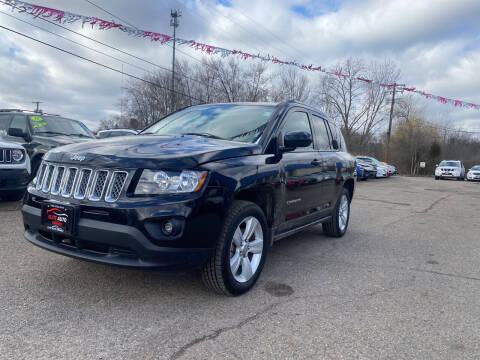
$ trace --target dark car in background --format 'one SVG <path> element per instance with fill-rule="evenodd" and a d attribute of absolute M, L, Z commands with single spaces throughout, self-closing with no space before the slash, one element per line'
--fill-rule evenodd
<path fill-rule="evenodd" d="M 22 211 L 25 228 L 25 238 L 41 248 L 70 257 L 112 265 L 138 268 L 173 269 L 197 266 L 207 287 L 219 293 L 237 295 L 248 291 L 260 276 L 269 247 L 276 241 L 316 224 L 323 224 L 324 233 L 333 237 L 343 236 L 347 230 L 354 187 L 355 159 L 346 150 L 334 126 L 323 113 L 301 103 L 289 102 L 280 104 L 248 103 L 208 104 L 189 107 L 170 114 L 136 136 L 97 140 L 94 146 L 75 144 L 53 149 L 45 155 L 39 171 L 28 190 Z"/>
<path fill-rule="evenodd" d="M 35 174 L 43 156 L 48 151 L 59 146 L 96 139 L 93 134 L 82 122 L 66 118 L 56 115 L 52 115 L 32 112 L 15 109 L 0 109 L 0 132 L 3 132 L 6 139 L 21 145 L 26 149 L 31 161 L 32 174 Z"/>
<path fill-rule="evenodd" d="M 137 131 L 129 129 L 109 129 L 107 130 L 102 130 L 97 133 L 96 137 L 99 139 L 115 137 L 122 136 L 137 135 L 138 133 Z"/>

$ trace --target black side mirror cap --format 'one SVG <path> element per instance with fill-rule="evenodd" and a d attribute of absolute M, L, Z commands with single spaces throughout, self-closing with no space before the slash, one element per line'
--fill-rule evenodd
<path fill-rule="evenodd" d="M 16 137 L 25 138 L 23 139 L 28 140 L 29 137 L 28 134 L 21 129 L 17 128 L 9 128 L 8 133 L 9 136 Z"/>
<path fill-rule="evenodd" d="M 338 150 L 339 149 L 339 145 L 337 140 L 335 139 L 333 139 L 332 142 L 332 147 L 334 150 Z"/>
<path fill-rule="evenodd" d="M 310 133 L 302 131 L 296 131 L 285 134 L 284 138 L 283 151 L 292 151 L 298 148 L 310 146 L 312 143 L 312 137 Z"/>

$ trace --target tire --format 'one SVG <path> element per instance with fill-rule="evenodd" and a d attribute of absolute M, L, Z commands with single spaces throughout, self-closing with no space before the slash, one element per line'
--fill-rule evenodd
<path fill-rule="evenodd" d="M 459 177 L 458 176 L 457 181 L 461 181 L 462 179 L 463 178 Z"/>
<path fill-rule="evenodd" d="M 439 180 L 439 176 L 435 176 L 435 180 Z"/>
<path fill-rule="evenodd" d="M 338 199 L 333 212 L 332 221 L 328 222 L 322 224 L 323 230 L 326 235 L 332 237 L 342 237 L 346 233 L 348 226 L 350 215 L 350 200 L 348 190 L 345 188 L 343 188 Z M 340 209 L 346 206 L 347 214 L 341 226 L 340 224 L 341 213 Z"/>
<path fill-rule="evenodd" d="M 214 253 L 202 270 L 201 275 L 204 283 L 208 289 L 221 294 L 232 296 L 243 294 L 253 287 L 259 277 L 264 265 L 269 244 L 269 231 L 264 213 L 255 203 L 239 200 L 234 201 L 226 216 Z M 250 226 L 255 226 L 249 237 L 245 238 L 245 231 L 251 219 Z M 249 244 L 257 243 L 252 253 Z M 235 258 L 239 260 L 231 264 L 231 260 Z M 232 268 L 236 266 L 235 272 Z"/>
<path fill-rule="evenodd" d="M 25 193 L 25 190 L 13 190 L 11 191 L 4 191 L 0 192 L 0 198 L 5 201 L 18 201 L 22 199 Z"/>

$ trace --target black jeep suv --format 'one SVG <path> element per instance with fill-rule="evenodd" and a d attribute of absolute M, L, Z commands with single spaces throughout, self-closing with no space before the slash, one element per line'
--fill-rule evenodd
<path fill-rule="evenodd" d="M 31 112 L 15 109 L 0 109 L 0 132 L 4 132 L 6 139 L 19 144 L 25 148 L 31 160 L 31 164 L 32 174 L 35 174 L 45 153 L 55 147 L 73 143 L 96 139 L 92 132 L 80 121 L 68 119 L 57 115 L 53 115 Z"/>
<path fill-rule="evenodd" d="M 226 294 L 241 294 L 253 286 L 262 270 L 269 246 L 275 241 L 315 224 L 323 223 L 323 230 L 328 236 L 341 237 L 347 229 L 354 186 L 355 159 L 345 151 L 340 133 L 320 111 L 298 103 L 290 102 L 278 104 L 248 103 L 214 104 L 194 106 L 172 113 L 137 135 L 64 146 L 48 151 L 24 201 L 23 212 L 26 239 L 37 246 L 66 256 L 108 264 L 141 268 L 172 269 L 200 267 L 205 284 L 212 290 Z"/>

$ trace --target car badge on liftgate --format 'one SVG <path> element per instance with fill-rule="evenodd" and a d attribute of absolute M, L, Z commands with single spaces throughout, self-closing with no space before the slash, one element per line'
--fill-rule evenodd
<path fill-rule="evenodd" d="M 78 161 L 80 162 L 85 160 L 86 158 L 86 156 L 81 154 L 75 153 L 77 154 L 72 154 L 70 158 L 71 160 Z"/>

